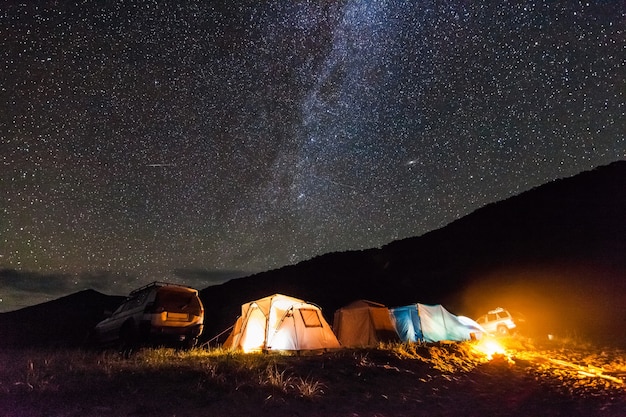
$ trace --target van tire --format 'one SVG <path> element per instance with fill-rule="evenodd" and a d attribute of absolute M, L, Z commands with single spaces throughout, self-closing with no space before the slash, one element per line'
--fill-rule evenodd
<path fill-rule="evenodd" d="M 137 346 L 137 332 L 134 325 L 132 321 L 127 321 L 122 327 L 120 331 L 120 335 L 119 339 L 120 343 L 120 348 L 122 355 L 126 358 L 130 357 L 130 356 Z"/>

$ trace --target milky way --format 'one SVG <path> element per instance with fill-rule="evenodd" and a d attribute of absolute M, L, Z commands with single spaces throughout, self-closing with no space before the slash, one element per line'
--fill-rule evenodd
<path fill-rule="evenodd" d="M 0 311 L 86 287 L 119 293 L 149 281 L 167 279 L 201 287 L 255 272 L 276 268 L 329 252 L 373 247 L 435 229 L 485 205 L 550 181 L 626 158 L 624 80 L 626 8 L 620 1 L 486 3 L 462 1 L 224 2 L 47 2 L 40 6 L 10 1 L 0 10 L 1 55 L 0 202 Z"/>

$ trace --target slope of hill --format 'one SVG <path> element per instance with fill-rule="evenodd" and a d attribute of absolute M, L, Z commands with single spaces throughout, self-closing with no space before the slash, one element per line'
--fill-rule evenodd
<path fill-rule="evenodd" d="M 542 334 L 549 332 L 570 335 L 591 336 L 626 344 L 626 306 L 623 302 L 626 290 L 626 161 L 620 161 L 572 177 L 552 182 L 503 201 L 486 206 L 444 227 L 421 236 L 393 242 L 380 248 L 323 255 L 297 264 L 212 286 L 201 291 L 206 316 L 204 338 L 210 338 L 233 324 L 243 303 L 275 293 L 291 295 L 320 305 L 329 322 L 337 308 L 359 299 L 368 299 L 393 306 L 415 303 L 441 303 L 454 313 L 475 317 L 493 307 L 500 306 L 523 312 L 527 316 L 530 329 Z M 108 296 L 92 291 L 85 291 L 51 302 L 0 315 L 0 346 L 77 345 L 102 317 L 103 311 L 115 308 L 123 298 Z"/>
<path fill-rule="evenodd" d="M 105 295 L 93 290 L 84 290 L 52 301 L 10 312 L 0 314 L 0 348 L 43 347 L 58 347 L 79 346 L 85 342 L 90 331 L 103 317 L 104 311 L 116 308 L 126 297 Z"/>
<path fill-rule="evenodd" d="M 235 321 L 241 303 L 277 292 L 285 293 L 320 304 L 329 320 L 336 309 L 354 300 L 364 298 L 394 306 L 412 303 L 442 303 L 455 313 L 474 316 L 499 305 L 523 311 L 533 328 L 539 332 L 579 333 L 596 336 L 622 336 L 626 318 L 626 308 L 620 300 L 626 295 L 626 217 L 626 161 L 621 161 L 572 177 L 555 181 L 500 202 L 488 205 L 445 227 L 421 236 L 393 242 L 379 249 L 327 254 L 301 263 L 207 288 L 201 292 L 208 319 L 205 335 L 217 334 Z"/>

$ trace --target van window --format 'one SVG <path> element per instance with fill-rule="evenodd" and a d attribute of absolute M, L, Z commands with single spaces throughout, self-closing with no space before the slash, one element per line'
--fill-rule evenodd
<path fill-rule="evenodd" d="M 158 291 L 154 304 L 165 311 L 174 312 L 182 312 L 198 314 L 200 309 L 200 305 L 198 299 L 195 294 L 190 292 L 170 291 Z"/>
<path fill-rule="evenodd" d="M 133 309 L 138 307 L 141 306 L 141 301 L 139 297 L 133 297 L 126 301 L 121 310 L 121 311 L 125 311 Z"/>

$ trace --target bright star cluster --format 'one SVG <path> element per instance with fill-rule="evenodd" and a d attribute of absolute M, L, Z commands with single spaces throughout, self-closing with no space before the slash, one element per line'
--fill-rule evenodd
<path fill-rule="evenodd" d="M 625 78 L 626 6 L 620 1 L 522 2 L 416 1 L 203 1 L 173 2 L 123 0 L 112 2 L 9 2 L 0 9 L 0 96 L 0 271 L 0 311 L 37 302 L 36 295 L 62 293 L 88 286 L 118 294 L 151 280 L 173 279 L 200 287 L 297 262 L 328 252 L 374 247 L 436 229 L 480 207 L 556 179 L 626 158 Z"/>

